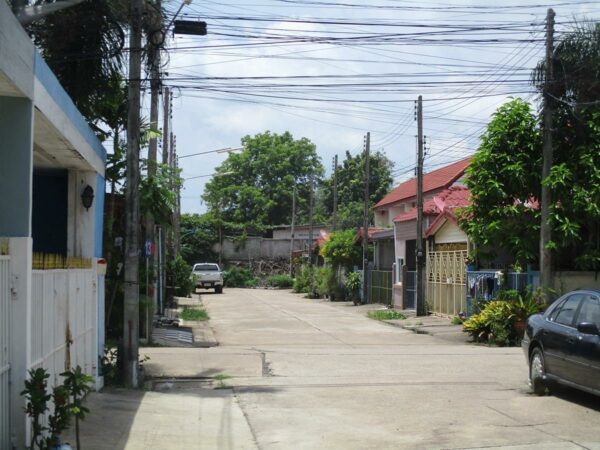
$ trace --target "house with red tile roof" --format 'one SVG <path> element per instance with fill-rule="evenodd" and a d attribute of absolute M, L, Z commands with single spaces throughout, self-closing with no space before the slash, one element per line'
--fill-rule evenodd
<path fill-rule="evenodd" d="M 394 222 L 394 218 L 401 214 L 410 212 L 416 205 L 416 178 L 413 178 L 400 184 L 374 206 L 374 223 L 375 227 L 391 227 Z M 423 190 L 424 202 L 432 198 L 437 194 L 455 184 L 459 184 L 465 173 L 466 168 L 470 165 L 471 158 L 466 158 L 424 174 L 423 179 Z"/>

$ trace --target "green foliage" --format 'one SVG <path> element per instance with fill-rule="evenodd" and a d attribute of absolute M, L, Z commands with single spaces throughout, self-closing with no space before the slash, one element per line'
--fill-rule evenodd
<path fill-rule="evenodd" d="M 76 429 L 77 449 L 81 448 L 80 442 L 78 421 L 84 419 L 89 410 L 81 404 L 82 399 L 91 388 L 93 378 L 82 371 L 80 366 L 60 374 L 64 379 L 63 384 L 54 387 L 51 394 L 47 394 L 47 382 L 49 375 L 45 368 L 30 369 L 29 377 L 25 382 L 25 388 L 20 394 L 26 398 L 26 414 L 31 418 L 32 428 L 29 449 L 48 450 L 53 449 L 57 444 L 58 436 L 68 427 L 71 417 L 75 417 Z M 47 416 L 47 427 L 43 423 L 44 415 L 50 410 L 53 412 Z M 52 408 L 49 407 L 49 400 L 52 400 Z"/>
<path fill-rule="evenodd" d="M 79 365 L 75 368 L 64 372 L 60 374 L 64 379 L 63 385 L 66 392 L 71 396 L 71 402 L 67 405 L 71 416 L 75 417 L 75 428 L 76 434 L 77 450 L 81 450 L 79 425 L 79 421 L 85 419 L 86 414 L 89 413 L 89 409 L 83 406 L 82 403 L 83 398 L 91 389 L 91 385 L 93 382 L 93 378 L 83 372 Z"/>
<path fill-rule="evenodd" d="M 246 136 L 241 140 L 245 150 L 236 154 L 230 154 L 227 159 L 215 172 L 219 175 L 212 178 L 206 185 L 203 197 L 209 209 L 215 216 L 221 217 L 226 229 L 242 231 L 261 231 L 267 227 L 291 222 L 293 189 L 297 187 L 296 204 L 299 222 L 303 221 L 307 215 L 311 176 L 317 182 L 324 172 L 314 144 L 305 138 L 294 140 L 289 131 L 279 135 L 274 133 L 266 132 L 252 136 Z"/>
<path fill-rule="evenodd" d="M 26 402 L 25 412 L 30 417 L 32 426 L 31 432 L 32 434 L 29 447 L 33 449 L 37 448 L 42 449 L 46 448 L 45 443 L 44 436 L 47 430 L 42 421 L 45 413 L 48 411 L 48 402 L 52 396 L 47 393 L 47 380 L 50 376 L 45 369 L 41 368 L 29 369 L 29 377 L 25 382 L 25 388 L 19 395 L 25 396 Z"/>
<path fill-rule="evenodd" d="M 534 291 L 528 290 L 521 293 L 514 290 L 508 290 L 497 294 L 499 299 L 486 303 L 479 313 L 473 315 L 463 323 L 463 330 L 468 333 L 477 341 L 500 345 L 508 345 L 516 343 L 521 338 L 518 324 L 522 324 L 529 316 L 543 311 L 545 306 L 539 290 Z"/>
<path fill-rule="evenodd" d="M 502 250 L 514 256 L 516 260 L 524 264 L 535 260 L 538 252 L 540 219 L 539 210 L 531 206 L 534 199 L 540 199 L 541 139 L 536 119 L 528 103 L 520 99 L 515 99 L 499 107 L 481 139 L 481 143 L 467 171 L 466 184 L 470 191 L 471 203 L 461 214 L 461 225 L 476 244 L 480 252 L 488 250 L 489 254 L 480 256 L 495 256 L 496 250 Z"/>
<path fill-rule="evenodd" d="M 320 250 L 320 253 L 327 263 L 331 264 L 335 267 L 344 267 L 349 269 L 355 264 L 360 264 L 362 256 L 362 251 L 360 246 L 355 244 L 355 239 L 356 231 L 350 230 L 339 231 L 331 233 L 328 240 L 324 243 Z"/>
<path fill-rule="evenodd" d="M 167 261 L 166 268 L 167 281 L 168 285 L 176 287 L 175 292 L 175 296 L 185 297 L 189 296 L 195 288 L 194 281 L 191 275 L 192 270 L 191 266 L 187 264 L 181 255 L 177 255 L 173 260 Z"/>
<path fill-rule="evenodd" d="M 205 321 L 209 319 L 208 313 L 205 309 L 201 308 L 195 308 L 187 307 L 183 309 L 180 315 L 180 318 L 187 321 Z"/>
<path fill-rule="evenodd" d="M 224 272 L 224 283 L 226 287 L 252 287 L 256 285 L 256 281 L 252 271 L 246 268 L 240 267 L 231 267 Z"/>
<path fill-rule="evenodd" d="M 359 294 L 359 290 L 361 285 L 361 272 L 351 272 L 346 275 L 345 286 L 348 293 L 351 298 L 354 299 L 358 298 Z"/>
<path fill-rule="evenodd" d="M 218 257 L 212 249 L 213 245 L 218 242 L 218 232 L 216 220 L 212 214 L 208 213 L 203 215 L 193 214 L 182 214 L 180 222 L 181 250 L 182 256 L 188 264 L 192 265 L 201 261 L 215 261 Z"/>
<path fill-rule="evenodd" d="M 461 325 L 463 324 L 463 320 L 458 316 L 454 316 L 451 320 L 451 324 L 454 325 Z"/>
<path fill-rule="evenodd" d="M 288 275 L 272 275 L 267 280 L 267 285 L 280 288 L 288 288 L 292 287 L 294 279 Z"/>
<path fill-rule="evenodd" d="M 384 320 L 405 320 L 406 316 L 398 311 L 390 310 L 375 310 L 373 311 L 369 311 L 367 315 L 371 319 L 383 321 Z"/>
<path fill-rule="evenodd" d="M 177 205 L 177 190 L 181 185 L 180 170 L 176 169 L 164 164 L 156 164 L 156 172 L 151 178 L 147 174 L 142 176 L 140 180 L 139 190 L 140 194 L 140 210 L 143 214 L 152 216 L 157 223 L 166 224 L 171 223 L 171 217 Z"/>
<path fill-rule="evenodd" d="M 126 2 L 111 0 L 99 2 L 86 2 L 51 14 L 27 27 L 29 33 L 44 58 L 78 108 L 91 124 L 102 122 L 109 123 L 114 115 L 122 114 L 126 107 L 126 97 L 120 84 L 120 75 L 124 61 L 125 34 L 121 26 L 126 23 L 128 10 Z M 49 1 L 35 3 L 51 3 Z"/>
<path fill-rule="evenodd" d="M 112 347 L 106 346 L 104 349 L 104 354 L 101 360 L 102 374 L 106 385 L 116 385 L 119 381 L 119 373 L 117 364 L 118 360 L 118 353 L 117 349 Z"/>
<path fill-rule="evenodd" d="M 297 272 L 294 280 L 293 287 L 294 292 L 303 293 L 316 292 L 315 275 L 314 267 L 306 264 L 301 266 Z"/>
<path fill-rule="evenodd" d="M 338 225 L 341 229 L 362 227 L 364 202 L 364 190 L 365 156 L 362 152 L 354 156 L 346 151 L 345 158 L 338 167 L 337 179 L 338 197 Z M 391 188 L 393 180 L 391 173 L 393 168 L 393 162 L 381 152 L 370 153 L 369 163 L 370 169 L 369 190 L 371 207 L 387 194 Z M 325 217 L 331 218 L 333 210 L 333 176 L 321 183 L 320 193 L 317 197 L 317 210 Z"/>

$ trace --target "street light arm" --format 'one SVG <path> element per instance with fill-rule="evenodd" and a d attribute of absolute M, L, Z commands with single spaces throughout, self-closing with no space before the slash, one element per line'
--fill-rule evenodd
<path fill-rule="evenodd" d="M 17 18 L 22 25 L 27 25 L 48 15 L 61 10 L 74 6 L 81 3 L 86 0 L 64 0 L 53 4 L 41 5 L 35 5 L 26 7 L 19 11 L 16 15 Z"/>

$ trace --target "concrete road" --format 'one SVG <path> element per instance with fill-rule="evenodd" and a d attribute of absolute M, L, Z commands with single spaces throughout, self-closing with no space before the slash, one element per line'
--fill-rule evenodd
<path fill-rule="evenodd" d="M 600 449 L 600 403 L 597 398 L 570 390 L 561 390 L 555 396 L 537 397 L 530 394 L 527 385 L 527 368 L 520 348 L 490 348 L 419 334 L 367 318 L 363 307 L 305 299 L 288 291 L 226 289 L 223 295 L 201 294 L 211 317 L 210 326 L 220 345 L 212 348 L 144 348 L 139 351 L 152 357 L 146 364 L 147 373 L 155 377 L 149 392 L 111 390 L 91 395 L 86 402 L 91 411 L 82 425 L 83 447 L 94 450 L 181 449 L 443 449 L 489 448 L 520 449 Z M 75 441 L 72 432 L 66 440 Z"/>
<path fill-rule="evenodd" d="M 527 369 L 521 350 L 517 348 L 496 348 L 452 343 L 430 336 L 417 334 L 366 318 L 352 306 L 305 299 L 288 291 L 227 289 L 223 295 L 202 295 L 211 318 L 211 326 L 220 345 L 219 349 L 205 349 L 222 355 L 230 353 L 233 358 L 260 354 L 260 359 L 246 361 L 261 367 L 247 368 L 238 374 L 233 366 L 227 384 L 233 386 L 233 392 L 248 422 L 258 449 L 287 449 L 480 448 L 541 449 L 600 448 L 600 404 L 596 398 L 568 390 L 561 391 L 558 396 L 537 397 L 530 394 L 527 385 Z M 252 376 L 244 375 L 252 370 L 258 373 Z"/>

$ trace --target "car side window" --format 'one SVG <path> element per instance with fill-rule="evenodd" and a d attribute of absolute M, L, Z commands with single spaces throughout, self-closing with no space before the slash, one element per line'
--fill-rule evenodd
<path fill-rule="evenodd" d="M 581 306 L 578 318 L 577 323 L 584 323 L 584 322 L 596 324 L 600 329 L 600 302 L 598 298 L 592 295 L 586 295 Z"/>
<path fill-rule="evenodd" d="M 568 326 L 572 326 L 576 311 L 579 304 L 582 298 L 582 294 L 576 294 L 569 297 L 563 304 L 559 311 L 554 320 L 557 323 Z"/>

